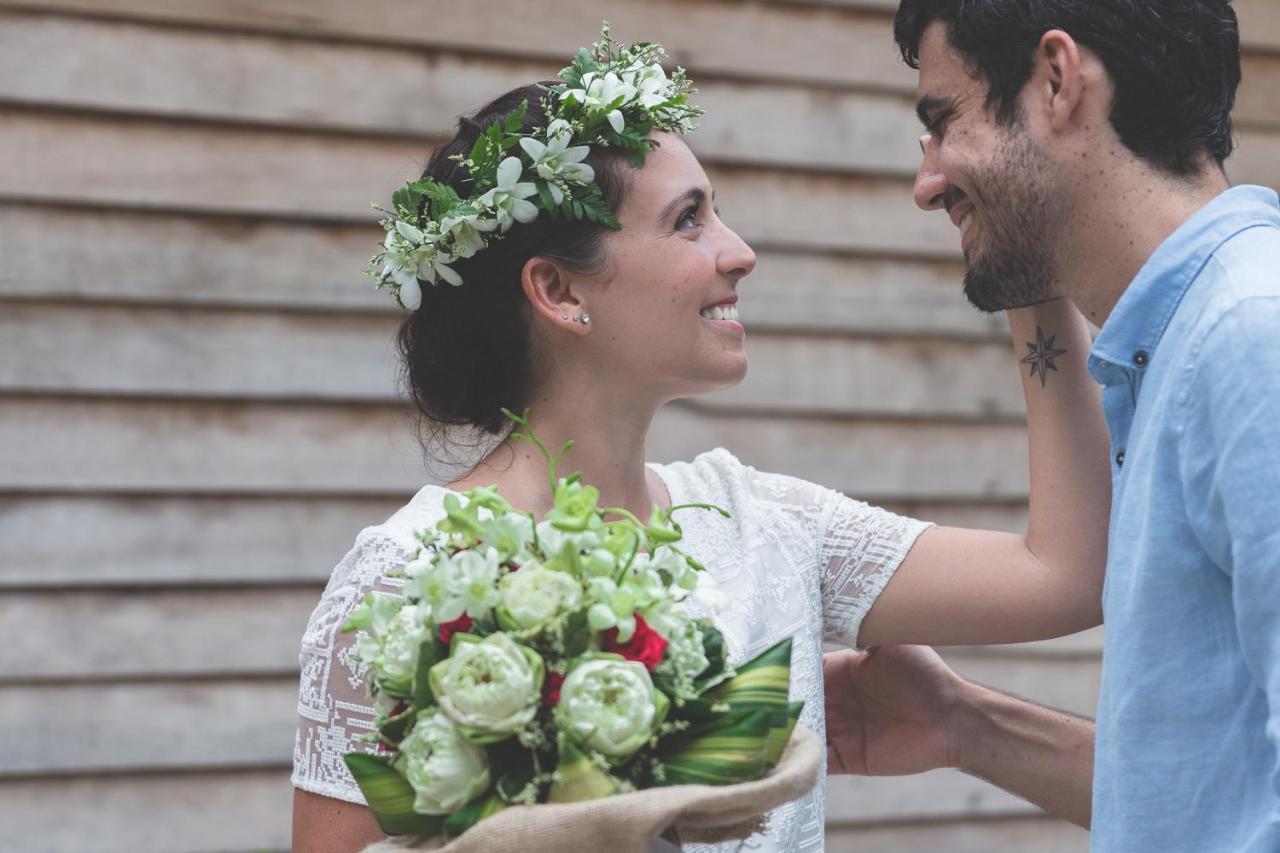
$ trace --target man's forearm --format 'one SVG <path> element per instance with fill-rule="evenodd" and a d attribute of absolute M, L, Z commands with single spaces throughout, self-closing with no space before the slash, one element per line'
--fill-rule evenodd
<path fill-rule="evenodd" d="M 978 685 L 967 684 L 954 715 L 958 768 L 1024 798 L 1050 812 L 1086 828 L 1090 826 L 1094 748 L 1094 725 L 1092 721 L 1029 703 Z"/>

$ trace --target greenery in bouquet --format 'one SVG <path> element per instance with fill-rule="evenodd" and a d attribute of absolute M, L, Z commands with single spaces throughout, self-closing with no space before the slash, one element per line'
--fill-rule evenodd
<path fill-rule="evenodd" d="M 600 507 L 598 491 L 575 475 L 557 477 L 556 466 L 573 444 L 552 455 L 521 416 L 507 413 L 517 425 L 512 437 L 532 442 L 547 460 L 554 504 L 543 519 L 509 505 L 491 486 L 444 496 L 444 518 L 416 535 L 421 547 L 402 570 L 403 596 L 370 594 L 342 629 L 357 632 L 357 655 L 368 670 L 368 692 L 377 709 L 375 752 L 349 752 L 345 761 L 386 833 L 455 837 L 480 820 L 511 805 L 574 802 L 676 783 L 731 784 L 761 778 L 778 762 L 803 705 L 788 702 L 791 644 L 789 638 L 735 669 L 726 659 L 725 640 L 709 619 L 689 614 L 688 598 L 711 601 L 719 594 L 701 565 L 679 547 L 682 532 L 672 515 L 687 508 L 726 512 L 706 503 L 654 508 L 646 521 L 623 509 Z"/>

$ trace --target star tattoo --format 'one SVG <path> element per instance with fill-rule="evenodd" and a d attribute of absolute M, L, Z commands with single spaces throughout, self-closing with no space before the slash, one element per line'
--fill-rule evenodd
<path fill-rule="evenodd" d="M 1056 335 L 1046 338 L 1041 328 L 1037 326 L 1037 339 L 1035 343 L 1027 342 L 1027 346 L 1029 353 L 1020 363 L 1030 365 L 1030 377 L 1035 378 L 1039 372 L 1042 388 L 1046 386 L 1048 370 L 1058 371 L 1053 359 L 1065 354 L 1067 350 L 1054 348 Z"/>

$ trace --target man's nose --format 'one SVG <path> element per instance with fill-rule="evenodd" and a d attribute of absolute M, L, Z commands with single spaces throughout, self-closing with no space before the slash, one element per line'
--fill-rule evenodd
<path fill-rule="evenodd" d="M 931 210 L 943 208 L 948 183 L 938 165 L 936 148 L 930 134 L 925 134 L 921 139 L 922 159 L 918 169 L 913 189 L 913 195 L 916 203 L 922 210 Z"/>

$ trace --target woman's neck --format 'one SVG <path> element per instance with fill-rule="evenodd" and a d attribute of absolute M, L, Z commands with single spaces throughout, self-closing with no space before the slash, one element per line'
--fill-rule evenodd
<path fill-rule="evenodd" d="M 557 465 L 558 476 L 580 471 L 585 482 L 599 489 L 601 507 L 622 507 L 646 519 L 653 503 L 668 506 L 669 498 L 661 481 L 645 467 L 645 440 L 658 404 L 638 406 L 635 400 L 583 382 L 573 393 L 544 389 L 532 397 L 528 419 L 533 432 L 554 456 L 568 439 L 573 441 L 573 447 Z M 528 442 L 508 438 L 465 476 L 450 486 L 461 491 L 475 486 L 496 484 L 504 497 L 518 507 L 541 514 L 553 505 L 546 463 L 539 449 Z"/>

